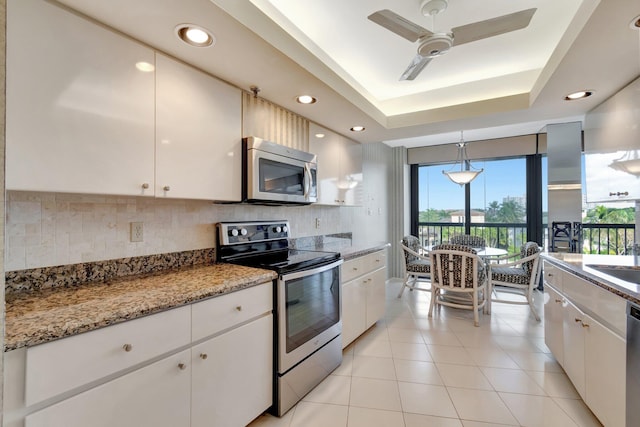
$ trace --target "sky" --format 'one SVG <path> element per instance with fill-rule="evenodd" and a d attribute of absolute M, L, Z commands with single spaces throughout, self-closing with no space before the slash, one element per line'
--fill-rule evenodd
<path fill-rule="evenodd" d="M 525 159 L 508 159 L 508 160 L 486 161 L 471 161 L 474 169 L 484 168 L 484 171 L 471 183 L 472 209 L 483 209 L 494 200 L 501 204 L 505 197 L 523 197 L 526 193 L 526 170 Z M 441 171 L 451 169 L 451 165 L 420 167 L 419 178 L 420 195 L 419 200 L 419 210 L 434 209 L 464 209 L 464 187 L 450 181 Z"/>

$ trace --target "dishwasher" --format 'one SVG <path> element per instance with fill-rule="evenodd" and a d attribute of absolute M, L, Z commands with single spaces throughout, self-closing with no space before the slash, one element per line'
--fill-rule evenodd
<path fill-rule="evenodd" d="M 640 406 L 638 403 L 640 399 L 640 306 L 628 302 L 627 309 L 627 347 L 626 370 L 626 427 L 636 426 L 640 426 Z"/>

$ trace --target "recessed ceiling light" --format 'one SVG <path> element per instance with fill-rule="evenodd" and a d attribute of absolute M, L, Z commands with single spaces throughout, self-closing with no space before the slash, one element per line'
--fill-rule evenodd
<path fill-rule="evenodd" d="M 354 126 L 350 128 L 351 131 L 356 132 L 361 132 L 365 130 L 365 127 L 363 126 Z"/>
<path fill-rule="evenodd" d="M 155 66 L 152 64 L 144 61 L 140 61 L 135 64 L 136 68 L 140 71 L 145 72 L 152 72 L 155 70 Z"/>
<path fill-rule="evenodd" d="M 199 26 L 192 24 L 181 24 L 176 27 L 176 33 L 179 38 L 186 43 L 192 46 L 199 47 L 207 47 L 215 44 L 215 37 L 207 30 Z"/>
<path fill-rule="evenodd" d="M 325 137 L 325 134 L 321 133 L 316 133 L 315 136 L 316 138 L 321 139 Z"/>
<path fill-rule="evenodd" d="M 630 23 L 630 28 L 633 29 L 640 29 L 640 15 L 637 15 Z"/>
<path fill-rule="evenodd" d="M 304 104 L 313 104 L 317 102 L 317 100 L 315 97 L 308 95 L 301 95 L 296 97 L 296 101 L 299 103 Z"/>
<path fill-rule="evenodd" d="M 566 95 L 564 99 L 567 100 L 575 100 L 585 98 L 591 96 L 594 92 L 589 90 L 583 90 L 585 91 L 580 91 L 576 92 Z"/>

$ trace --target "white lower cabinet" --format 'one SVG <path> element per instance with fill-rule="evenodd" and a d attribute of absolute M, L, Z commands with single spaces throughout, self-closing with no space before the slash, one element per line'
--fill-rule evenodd
<path fill-rule="evenodd" d="M 201 343 L 192 348 L 192 427 L 229 426 L 245 426 L 272 404 L 273 348 L 272 344 L 273 334 L 273 316 L 268 315 Z"/>
<path fill-rule="evenodd" d="M 273 381 L 273 313 L 272 286 L 270 282 L 225 295 L 33 347 L 23 348 L 5 353 L 3 427 L 179 427 L 244 426 L 271 406 Z"/>
<path fill-rule="evenodd" d="M 548 297 L 545 301 L 545 343 L 564 370 L 585 403 L 605 427 L 625 427 L 626 391 L 626 341 L 623 337 L 625 331 L 621 329 L 620 315 L 624 315 L 624 300 L 573 274 L 554 267 L 548 271 L 553 271 L 554 280 L 553 284 L 560 289 L 551 286 L 545 273 L 545 291 Z M 544 268 L 547 272 L 549 263 L 545 261 Z"/>
<path fill-rule="evenodd" d="M 384 316 L 386 296 L 385 288 L 386 276 L 386 251 L 378 251 L 373 253 L 346 261 L 342 266 L 342 338 L 343 349 Z"/>
<path fill-rule="evenodd" d="M 190 354 L 188 349 L 109 382 L 27 416 L 25 420 L 25 427 L 144 427 L 180 427 L 189 425 L 190 413 L 190 385 L 191 373 L 189 364 Z"/>

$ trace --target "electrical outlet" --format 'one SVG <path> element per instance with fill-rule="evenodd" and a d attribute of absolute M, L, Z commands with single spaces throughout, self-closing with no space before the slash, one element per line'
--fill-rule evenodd
<path fill-rule="evenodd" d="M 143 222 L 131 222 L 130 225 L 130 241 L 133 242 L 142 242 L 143 240 Z"/>
<path fill-rule="evenodd" d="M 320 220 L 321 219 L 317 218 L 315 220 L 315 228 L 318 229 L 320 228 Z"/>

